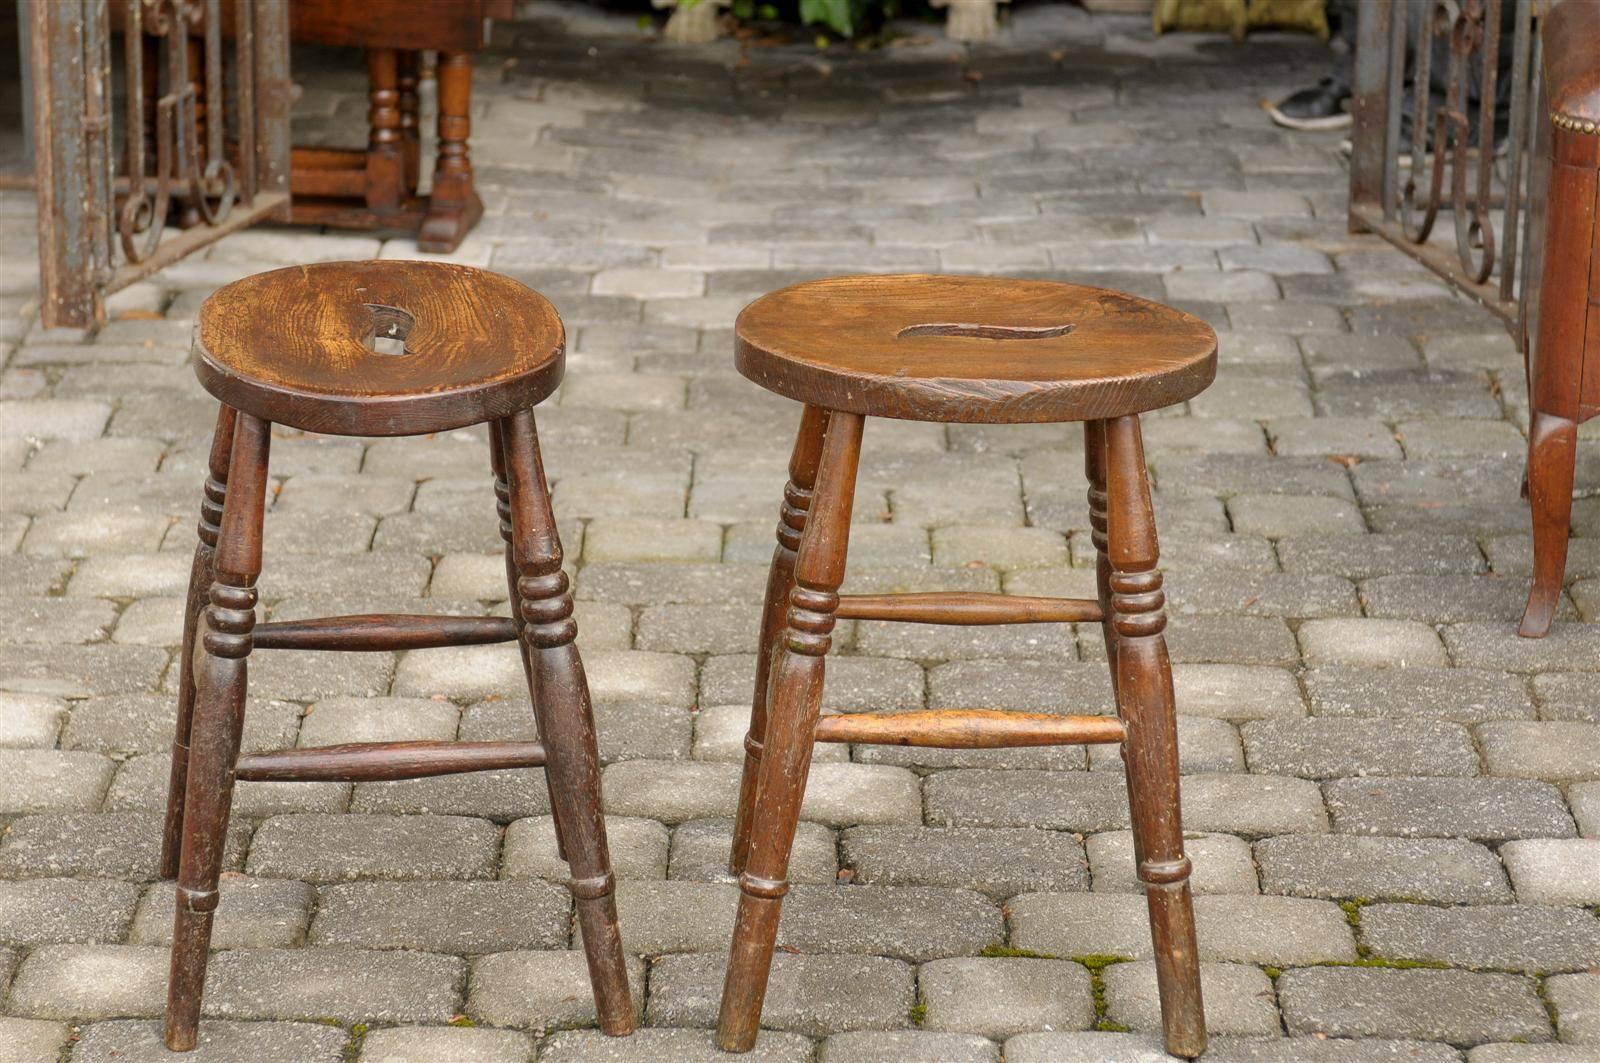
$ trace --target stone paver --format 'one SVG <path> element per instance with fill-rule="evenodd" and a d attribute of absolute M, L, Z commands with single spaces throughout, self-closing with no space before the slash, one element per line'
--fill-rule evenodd
<path fill-rule="evenodd" d="M 1269 838 L 1255 844 L 1256 859 L 1261 869 L 1263 892 L 1312 897 L 1423 900 L 1448 903 L 1494 903 L 1510 901 L 1510 892 L 1499 862 L 1487 847 L 1461 840 L 1376 838 L 1332 835 L 1306 835 Z"/>
<path fill-rule="evenodd" d="M 1413 1038 L 1444 1041 L 1461 1047 L 1504 1040 L 1544 1041 L 1552 1038 L 1548 1016 L 1531 979 L 1515 975 L 1446 970 L 1406 970 L 1327 967 L 1289 970 L 1277 981 L 1286 1025 L 1291 1034 L 1348 1037 Z"/>
<path fill-rule="evenodd" d="M 1178 301 L 1219 331 L 1219 377 L 1190 404 L 1143 419 L 1167 581 L 1187 832 L 1216 1060 L 1239 1062 L 1572 1063 L 1596 1051 L 1595 908 L 1600 905 L 1600 506 L 1579 498 L 1563 614 L 1544 641 L 1514 635 L 1532 556 L 1518 483 L 1526 414 L 1520 358 L 1500 323 L 1375 236 L 1348 232 L 1341 135 L 1279 131 L 1261 110 L 1330 60 L 1311 37 L 1151 35 L 1147 20 L 1059 3 L 1016 4 L 994 42 L 954 46 L 917 21 L 893 26 L 895 48 L 816 47 L 811 32 L 681 49 L 604 4 L 522 4 L 476 61 L 473 153 L 486 216 L 452 260 L 505 270 L 549 295 L 568 324 L 568 378 L 538 416 L 596 710 L 610 838 L 641 1033 L 623 1041 L 597 1034 L 541 769 L 371 784 L 242 784 L 237 787 L 199 1063 L 721 1061 L 711 1041 L 735 887 L 725 872 L 760 610 L 797 408 L 732 370 L 733 317 L 759 293 L 827 272 L 965 270 L 1060 277 Z M 37 328 L 36 231 L 30 194 L 0 194 L 0 471 L 0 1063 L 155 1059 L 174 890 L 156 878 L 186 583 L 214 406 L 185 363 L 200 302 L 226 279 L 301 261 L 417 255 L 405 235 L 249 229 L 112 295 L 101 330 Z M 812 767 L 763 1035 L 752 1060 L 775 1063 L 1161 1062 L 1146 922 L 1117 750 L 824 747 Z M 416 439 L 355 439 L 276 431 L 262 610 L 277 620 L 378 611 L 505 614 L 506 584 L 481 427 Z M 845 590 L 1094 595 L 1081 433 L 1075 425 L 942 425 L 875 419 L 863 454 Z M 355 741 L 533 738 L 526 683 L 512 647 L 355 655 L 256 654 L 242 746 L 250 751 Z M 1099 625 L 958 629 L 841 622 L 822 703 L 828 712 L 967 707 L 1082 713 L 1115 711 Z M 369 106 L 363 83 L 327 56 L 296 57 L 296 130 L 348 141 Z"/>
<path fill-rule="evenodd" d="M 1535 904 L 1445 908 L 1416 904 L 1378 904 L 1364 906 L 1360 912 L 1360 931 L 1363 942 L 1374 955 L 1390 959 L 1445 963 L 1472 968 L 1492 968 L 1538 972 L 1584 970 L 1600 963 L 1600 921 L 1584 910 Z"/>

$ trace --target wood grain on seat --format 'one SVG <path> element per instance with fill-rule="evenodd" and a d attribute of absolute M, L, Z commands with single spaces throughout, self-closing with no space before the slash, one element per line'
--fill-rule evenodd
<path fill-rule="evenodd" d="M 195 336 L 194 361 L 202 385 L 222 402 L 275 423 L 324 433 L 381 436 L 430 433 L 495 420 L 534 406 L 559 386 L 564 366 L 564 330 L 556 311 L 544 297 L 510 278 L 468 267 L 436 262 L 373 261 L 325 263 L 281 269 L 245 278 L 218 290 L 203 306 Z"/>
<path fill-rule="evenodd" d="M 1111 290 L 1058 282 L 970 276 L 862 275 L 806 282 L 763 296 L 744 309 L 736 323 L 736 364 L 742 374 L 775 393 L 824 408 L 873 416 L 951 422 L 1030 423 L 1104 419 L 1147 411 L 1184 401 L 1203 390 L 1215 375 L 1216 336 L 1205 322 L 1181 311 Z"/>

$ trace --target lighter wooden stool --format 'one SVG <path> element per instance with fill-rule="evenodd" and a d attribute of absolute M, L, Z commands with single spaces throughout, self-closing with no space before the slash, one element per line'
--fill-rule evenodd
<path fill-rule="evenodd" d="M 161 860 L 162 876 L 177 878 L 177 906 L 165 1030 L 166 1044 L 177 1051 L 194 1048 L 234 781 L 386 781 L 390 780 L 544 765 L 558 842 L 566 858 L 601 1028 L 611 1034 L 629 1033 L 634 1021 L 620 939 L 600 795 L 598 754 L 588 690 L 577 648 L 573 606 L 536 436 L 533 407 L 559 386 L 564 366 L 564 329 L 546 299 L 508 278 L 458 265 L 412 262 L 353 262 L 289 268 L 249 277 L 220 289 L 202 306 L 194 347 L 194 367 L 204 387 L 221 401 L 186 606 L 177 726 Z M 513 617 L 370 615 L 258 624 L 256 620 L 271 423 L 339 435 L 394 436 L 433 433 L 488 422 Z M 254 649 L 385 651 L 519 641 L 541 742 L 362 743 L 239 756 L 247 687 L 246 662 Z"/>
<path fill-rule="evenodd" d="M 1211 328 L 1192 316 L 1118 292 L 1045 281 L 914 275 L 843 277 L 797 285 L 761 298 L 743 310 L 736 324 L 736 363 L 741 373 L 771 391 L 806 404 L 793 454 L 767 588 L 745 765 L 730 863 L 742 890 L 721 1006 L 718 1042 L 727 1051 L 748 1051 L 756 1042 L 792 845 L 815 741 L 970 748 L 1121 742 L 1126 769 L 1138 875 L 1147 893 L 1167 1050 L 1197 1057 L 1206 1043 L 1195 934 L 1180 816 L 1176 727 L 1155 527 L 1137 414 L 1187 400 L 1204 389 L 1214 377 L 1216 340 Z M 1098 559 L 1097 601 L 964 593 L 840 595 L 858 460 L 866 416 L 963 423 L 1085 422 L 1090 517 Z M 830 633 L 838 619 L 964 624 L 1101 622 L 1119 708 L 1116 717 L 1017 713 L 977 709 L 819 716 Z"/>

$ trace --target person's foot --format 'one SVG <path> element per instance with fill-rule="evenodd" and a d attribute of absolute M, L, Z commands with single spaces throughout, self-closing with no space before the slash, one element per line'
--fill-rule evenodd
<path fill-rule="evenodd" d="M 1322 131 L 1346 128 L 1352 124 L 1352 118 L 1346 108 L 1351 92 L 1350 87 L 1331 77 L 1325 77 L 1317 84 L 1295 92 L 1277 103 L 1265 106 L 1274 123 L 1287 128 L 1306 131 Z"/>

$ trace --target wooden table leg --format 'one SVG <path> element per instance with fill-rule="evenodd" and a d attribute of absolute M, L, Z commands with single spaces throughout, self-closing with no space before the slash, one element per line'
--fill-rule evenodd
<path fill-rule="evenodd" d="M 1156 532 L 1138 420 L 1134 415 L 1104 421 L 1112 620 L 1116 630 L 1115 672 L 1119 709 L 1127 729 L 1124 755 L 1138 874 L 1147 896 L 1166 1049 L 1176 1056 L 1197 1057 L 1205 1050 L 1206 1030 L 1199 976 L 1196 931 L 1189 888 L 1190 862 L 1183 852 L 1176 719 L 1170 665 L 1163 634 L 1166 622 Z"/>
<path fill-rule="evenodd" d="M 858 413 L 831 412 L 828 419 L 810 514 L 799 545 L 785 639 L 770 686 L 765 748 L 760 763 L 752 833 L 746 867 L 739 879 L 741 892 L 721 1004 L 717 1042 L 725 1051 L 744 1052 L 754 1047 L 775 944 L 782 898 L 788 892 L 787 870 L 813 750 L 813 733 L 820 710 L 825 666 L 845 567 L 848 536 L 864 417 Z"/>
<path fill-rule="evenodd" d="M 247 683 L 247 659 L 251 651 L 257 596 L 255 583 L 260 571 L 270 425 L 242 412 L 236 419 L 227 494 L 216 551 L 204 632 L 188 666 L 194 668 L 196 689 L 191 734 L 164 1037 L 168 1048 L 181 1052 L 195 1046 L 219 880 L 223 862 L 232 792 L 244 717 Z"/>
<path fill-rule="evenodd" d="M 789 599 L 794 586 L 795 557 L 806 524 L 828 416 L 823 408 L 807 405 L 804 410 L 791 457 L 777 531 L 777 543 L 770 566 L 760 632 L 751 713 L 745 744 L 745 754 L 737 812 L 730 851 L 729 870 L 735 877 L 743 872 L 746 863 L 760 764 L 767 723 L 768 688 L 773 662 L 778 654 L 785 631 Z"/>
<path fill-rule="evenodd" d="M 412 49 L 398 52 L 397 85 L 405 195 L 416 195 L 420 177 L 420 126 L 419 122 L 420 104 L 419 88 L 420 74 L 420 55 Z"/>
<path fill-rule="evenodd" d="M 438 104 L 438 153 L 427 210 L 418 232 L 418 247 L 425 252 L 452 253 L 482 214 L 482 204 L 475 190 L 469 149 L 472 64 L 470 55 L 462 52 L 442 52 L 439 57 L 437 72 Z"/>
<path fill-rule="evenodd" d="M 178 875 L 195 689 L 193 662 L 196 634 L 209 597 L 210 585 L 214 578 L 214 558 L 224 511 L 236 415 L 229 406 L 220 406 L 210 452 L 198 530 L 186 600 L 179 666 L 177 709 L 159 873 L 164 880 Z"/>
<path fill-rule="evenodd" d="M 516 573 L 515 607 L 524 621 L 521 638 L 532 664 L 531 695 L 543 705 L 541 724 L 554 813 L 566 846 L 573 894 L 601 1029 L 610 1035 L 625 1035 L 633 1031 L 635 1022 L 621 942 L 601 799 L 600 770 L 593 716 L 585 675 L 575 640 L 577 633 L 568 578 L 562 568 L 563 555 L 540 459 L 532 411 L 521 411 L 502 422 Z"/>
<path fill-rule="evenodd" d="M 405 198 L 405 165 L 400 104 L 398 53 L 394 49 L 370 48 L 367 53 L 369 84 L 369 142 L 366 155 L 365 192 L 366 207 L 380 213 L 396 211 Z"/>

